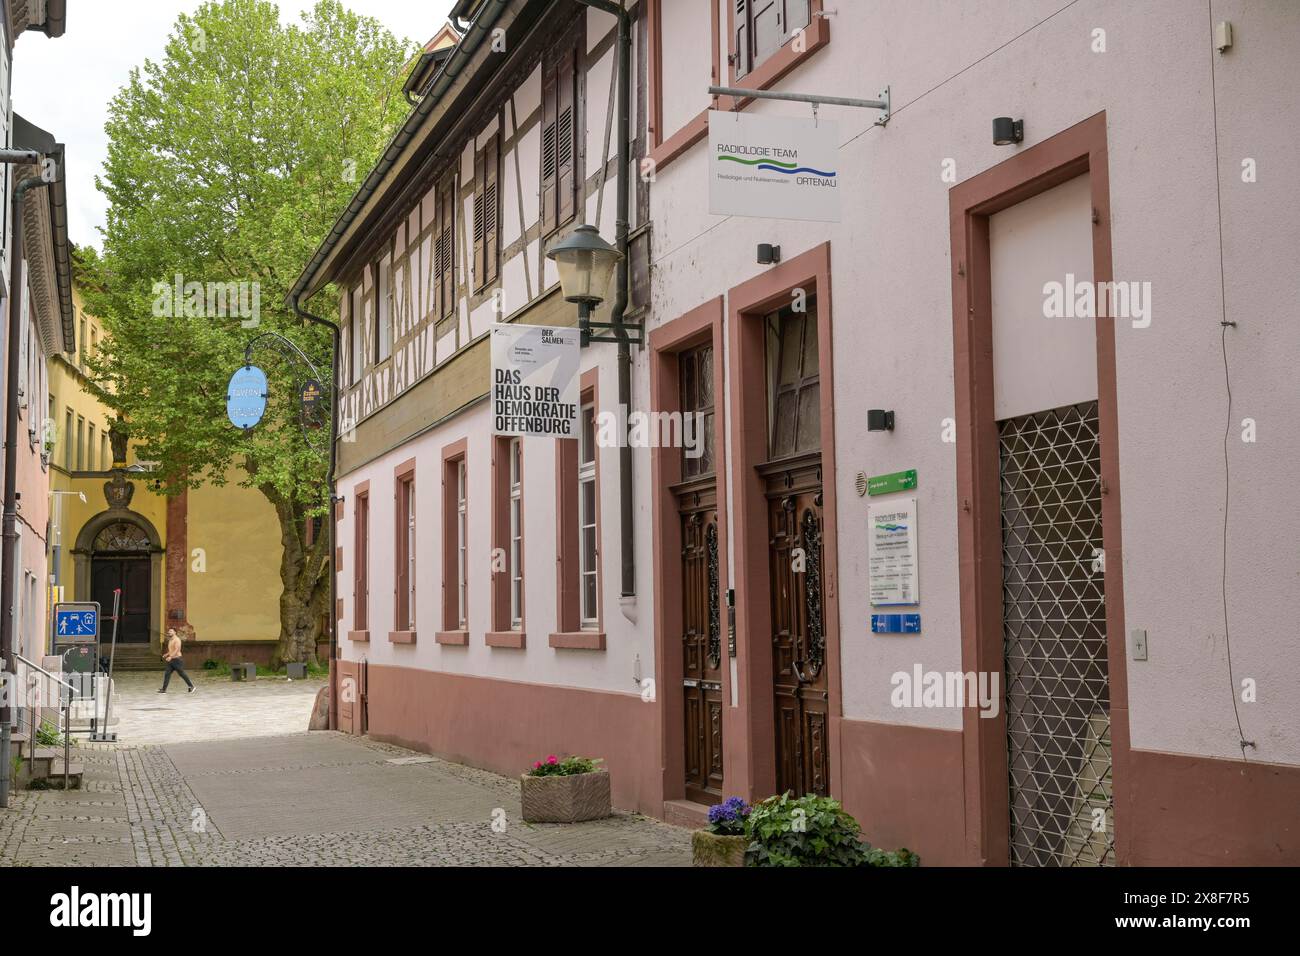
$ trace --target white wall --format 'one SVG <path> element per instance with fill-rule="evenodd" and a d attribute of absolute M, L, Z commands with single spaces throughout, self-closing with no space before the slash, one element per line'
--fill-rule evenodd
<path fill-rule="evenodd" d="M 888 676 L 919 661 L 925 669 L 961 670 L 954 446 L 941 440 L 945 420 L 953 416 L 949 188 L 940 173 L 948 158 L 962 181 L 1015 154 L 990 142 L 994 116 L 1024 117 L 1026 147 L 1106 109 L 1115 279 L 1152 282 L 1155 316 L 1149 329 L 1116 328 L 1127 627 L 1149 629 L 1152 659 L 1128 664 L 1132 745 L 1143 748 L 1239 758 L 1227 672 L 1220 595 L 1224 428 L 1227 417 L 1220 338 L 1219 260 L 1211 67 L 1213 20 L 1233 19 L 1237 45 L 1215 61 L 1228 311 L 1241 324 L 1228 334 L 1235 408 L 1228 442 L 1234 471 L 1228 588 L 1235 677 L 1259 681 L 1259 703 L 1242 705 L 1242 721 L 1259 760 L 1300 763 L 1300 647 L 1293 624 L 1300 615 L 1300 509 L 1295 508 L 1295 462 L 1300 459 L 1300 393 L 1294 386 L 1300 331 L 1290 304 L 1299 301 L 1296 131 L 1300 123 L 1300 6 L 1215 0 L 1211 11 L 1172 0 L 1135 4 L 1111 0 L 966 5 L 924 0 L 838 4 L 830 44 L 777 85 L 782 89 L 865 97 L 890 84 L 895 114 L 886 128 L 873 127 L 874 111 L 821 108 L 841 124 L 844 222 L 838 225 L 716 217 L 708 213 L 704 145 L 659 169 L 653 190 L 655 321 L 668 321 L 760 271 L 754 263 L 755 242 L 779 243 L 787 259 L 828 239 L 832 242 L 843 701 L 847 717 L 958 729 L 958 711 L 891 708 Z M 857 470 L 878 474 L 913 467 L 919 470 L 923 634 L 875 637 L 867 633 L 865 503 L 852 488 Z M 863 408 L 895 408 L 896 432 L 866 434 Z M 758 114 L 808 116 L 806 106 L 763 102 L 749 108 Z M 1240 442 L 1240 420 L 1249 415 L 1258 421 L 1259 441 Z M 1242 157 L 1258 159 L 1259 182 L 1240 182 Z M 1095 28 L 1106 29 L 1107 53 L 1092 52 Z M 691 60 L 667 58 L 682 73 Z"/>

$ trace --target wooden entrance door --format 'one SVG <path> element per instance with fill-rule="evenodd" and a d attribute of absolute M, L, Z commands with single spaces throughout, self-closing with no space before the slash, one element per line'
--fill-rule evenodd
<path fill-rule="evenodd" d="M 693 416 L 693 448 L 683 448 L 681 463 L 682 482 L 673 488 L 681 524 L 683 697 L 684 717 L 684 778 L 686 799 L 711 805 L 721 801 L 723 786 L 723 712 L 722 671 L 724 659 L 721 622 L 719 544 L 716 473 L 713 442 L 714 412 L 713 344 L 706 344 L 681 353 L 678 358 L 682 414 Z"/>
<path fill-rule="evenodd" d="M 681 519 L 683 586 L 682 620 L 683 686 L 685 741 L 685 791 L 687 800 L 710 804 L 720 802 L 723 782 L 722 689 L 722 648 L 719 601 L 716 491 L 711 481 L 706 485 L 678 490 L 679 514 Z"/>
<path fill-rule="evenodd" d="M 824 624 L 822 484 L 817 314 L 815 301 L 809 299 L 805 312 L 788 307 L 766 317 L 769 409 L 769 460 L 758 469 L 763 480 L 768 507 L 769 579 L 771 598 L 776 792 L 829 795 L 828 686 L 825 658 L 826 637 Z"/>
<path fill-rule="evenodd" d="M 95 555 L 92 559 L 92 600 L 99 602 L 102 616 L 101 635 L 105 643 L 112 638 L 111 617 L 114 605 L 114 591 L 120 588 L 122 593 L 119 615 L 117 638 L 118 643 L 148 643 L 150 639 L 151 558 L 147 555 L 119 556 L 105 556 Z"/>
<path fill-rule="evenodd" d="M 796 794 L 829 795 L 828 699 L 823 608 L 822 499 L 819 455 L 763 468 L 767 488 L 772 626 L 773 680 L 777 786 L 776 792 L 792 791 Z"/>

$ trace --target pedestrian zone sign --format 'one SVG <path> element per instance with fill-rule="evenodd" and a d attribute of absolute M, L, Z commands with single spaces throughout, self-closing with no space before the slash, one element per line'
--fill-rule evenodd
<path fill-rule="evenodd" d="M 64 642 L 73 641 L 94 641 L 98 636 L 99 604 L 95 602 L 81 602 L 77 603 L 60 603 L 55 605 L 54 614 L 54 629 L 56 641 Z"/>

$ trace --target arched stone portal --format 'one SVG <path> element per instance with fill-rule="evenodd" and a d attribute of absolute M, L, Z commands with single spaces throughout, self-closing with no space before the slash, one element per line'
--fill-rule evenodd
<path fill-rule="evenodd" d="M 99 601 L 107 638 L 115 588 L 122 588 L 117 640 L 124 644 L 147 644 L 160 642 L 160 618 L 164 547 L 157 530 L 147 518 L 124 507 L 111 507 L 88 520 L 78 534 L 74 551 L 74 592 L 76 601 Z"/>

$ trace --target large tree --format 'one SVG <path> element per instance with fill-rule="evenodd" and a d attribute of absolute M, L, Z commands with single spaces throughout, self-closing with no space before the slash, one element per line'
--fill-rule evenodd
<path fill-rule="evenodd" d="M 269 336 L 261 340 L 252 360 L 268 372 L 270 397 L 263 421 L 246 433 L 230 425 L 225 414 L 226 385 L 255 336 L 275 332 L 296 344 L 328 381 L 331 359 L 329 330 L 306 323 L 286 307 L 286 293 L 408 109 L 401 92 L 403 68 L 415 49 L 369 18 L 354 15 L 335 0 L 323 0 L 297 24 L 282 24 L 275 4 L 260 0 L 219 0 L 178 18 L 160 62 L 144 61 L 110 103 L 107 124 L 109 155 L 97 185 L 110 201 L 102 253 L 82 255 L 80 266 L 89 311 L 103 318 L 108 335 L 91 364 L 95 389 L 124 422 L 140 459 L 154 461 L 165 493 L 234 480 L 259 490 L 276 510 L 282 546 L 278 662 L 311 658 L 328 605 L 327 440 L 301 424 L 297 389 L 310 376 L 304 364 Z M 208 283 L 244 283 L 241 314 L 230 315 L 229 285 L 210 296 Z M 305 306 L 317 315 L 336 316 L 337 293 L 331 288 Z M 312 539 L 306 528 L 314 517 L 322 531 Z"/>

